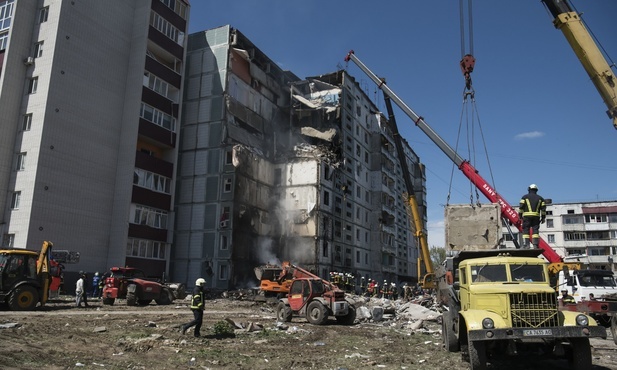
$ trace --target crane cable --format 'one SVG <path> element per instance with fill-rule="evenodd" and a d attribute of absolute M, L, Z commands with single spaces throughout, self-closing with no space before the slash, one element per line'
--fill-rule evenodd
<path fill-rule="evenodd" d="M 467 27 L 469 30 L 469 53 L 466 52 L 465 43 L 465 13 L 464 4 L 465 0 L 459 0 L 461 43 L 461 59 L 460 64 L 461 70 L 465 78 L 465 86 L 463 90 L 463 105 L 461 111 L 455 151 L 458 153 L 459 144 L 464 120 L 466 125 L 466 137 L 469 161 L 475 166 L 476 158 L 475 131 L 476 125 L 478 127 L 493 187 L 496 189 L 492 170 L 476 102 L 475 97 L 475 91 L 473 87 L 470 74 L 473 70 L 475 63 L 475 59 L 473 56 L 473 31 L 472 0 L 467 0 L 467 12 L 469 21 Z M 480 204 L 480 195 L 477 189 L 470 180 L 470 204 L 474 205 L 474 189 L 475 191 L 476 204 Z M 455 165 L 453 164 L 451 172 L 449 189 L 446 204 L 449 204 L 454 173 Z"/>

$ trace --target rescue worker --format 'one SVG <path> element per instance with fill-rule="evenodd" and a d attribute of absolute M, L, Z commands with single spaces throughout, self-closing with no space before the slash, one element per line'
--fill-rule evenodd
<path fill-rule="evenodd" d="M 89 307 L 87 300 L 86 284 L 85 283 L 86 276 L 84 272 L 80 270 L 79 274 L 79 278 L 76 283 L 76 291 L 75 289 L 76 297 L 76 306 L 80 308 L 83 301 L 84 307 Z"/>
<path fill-rule="evenodd" d="M 370 280 L 370 281 L 367 287 L 367 296 L 371 297 L 372 296 L 374 295 L 375 285 L 375 280 Z"/>
<path fill-rule="evenodd" d="M 99 291 L 100 287 L 99 282 L 100 284 L 100 279 L 99 272 L 95 272 L 95 273 L 92 280 L 92 291 L 91 296 L 92 298 L 99 297 Z"/>
<path fill-rule="evenodd" d="M 383 284 L 380 291 L 380 298 L 388 298 L 388 293 L 389 295 L 388 289 L 388 285 L 387 280 L 384 280 Z"/>
<path fill-rule="evenodd" d="M 360 285 L 360 293 L 363 297 L 366 293 L 366 284 L 365 279 L 362 275 Z"/>
<path fill-rule="evenodd" d="M 564 289 L 561 291 L 562 295 L 561 299 L 563 304 L 572 304 L 576 303 L 574 298 L 567 293 L 569 292 L 565 289 Z"/>
<path fill-rule="evenodd" d="M 528 188 L 528 194 L 523 195 L 519 203 L 519 210 L 518 214 L 522 221 L 522 228 L 524 244 L 524 248 L 529 249 L 530 247 L 530 229 L 532 233 L 531 237 L 534 248 L 539 248 L 539 230 L 540 224 L 545 222 L 546 214 L 546 206 L 544 198 L 537 194 L 538 188 L 536 184 L 531 184 Z"/>
<path fill-rule="evenodd" d="M 393 282 L 391 282 L 390 291 L 390 299 L 395 300 L 398 298 L 398 290 L 396 284 Z"/>
<path fill-rule="evenodd" d="M 193 320 L 181 326 L 181 333 L 185 334 L 190 327 L 195 326 L 194 333 L 194 337 L 201 337 L 200 330 L 202 325 L 203 319 L 203 314 L 205 307 L 205 300 L 204 293 L 203 289 L 206 282 L 204 278 L 198 278 L 195 283 L 195 287 L 193 290 L 193 294 L 191 300 L 191 304 L 190 308 L 194 316 Z"/>
<path fill-rule="evenodd" d="M 449 285 L 453 285 L 454 281 L 454 279 L 453 274 L 451 269 L 448 269 L 445 274 L 446 283 Z"/>

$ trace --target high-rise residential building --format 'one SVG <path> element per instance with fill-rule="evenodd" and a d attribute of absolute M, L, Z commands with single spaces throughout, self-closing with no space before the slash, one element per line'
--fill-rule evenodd
<path fill-rule="evenodd" d="M 226 26 L 189 35 L 179 159 L 180 163 L 177 186 L 175 246 L 172 271 L 177 281 L 191 281 L 200 276 L 205 277 L 209 286 L 222 289 L 254 282 L 254 269 L 261 258 L 255 254 L 268 249 L 275 244 L 273 197 L 274 167 L 276 155 L 287 150 L 289 140 L 286 127 L 289 123 L 289 83 L 299 78 L 281 69 L 236 29 Z"/>
<path fill-rule="evenodd" d="M 567 261 L 578 261 L 593 269 L 597 268 L 614 269 L 615 263 L 614 259 L 617 252 L 617 201 L 597 201 L 595 202 L 561 203 L 548 203 L 547 208 L 546 222 L 540 226 L 540 236 L 561 256 Z M 508 233 L 504 232 L 504 244 L 508 247 L 514 247 L 513 238 Z M 522 237 L 518 231 L 514 236 L 521 246 Z"/>
<path fill-rule="evenodd" d="M 169 272 L 169 260 L 173 230 L 173 200 L 184 64 L 189 2 L 182 0 L 142 0 L 110 2 L 95 2 L 51 0 L 30 1 L 0 0 L 0 182 L 0 233 L 4 247 L 38 249 L 43 240 L 53 241 L 55 249 L 81 253 L 80 263 L 66 266 L 68 270 L 102 271 L 114 265 L 139 267 L 155 277 Z"/>
<path fill-rule="evenodd" d="M 325 279 L 332 272 L 353 274 L 358 284 L 361 277 L 401 282 L 417 278 L 417 248 L 403 198 L 405 187 L 390 124 L 352 76 L 342 71 L 301 80 L 291 72 L 282 70 L 238 30 L 226 26 L 189 35 L 176 206 L 175 243 L 172 260 L 172 273 L 177 281 L 190 281 L 199 276 L 205 276 L 209 286 L 221 289 L 246 286 L 255 282 L 253 269 L 261 264 L 288 261 L 303 266 Z M 407 161 L 421 209 L 425 210 L 425 179 L 423 165 L 405 141 Z"/>

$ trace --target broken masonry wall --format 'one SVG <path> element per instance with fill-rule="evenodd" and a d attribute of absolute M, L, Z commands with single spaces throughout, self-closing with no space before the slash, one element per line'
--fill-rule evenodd
<path fill-rule="evenodd" d="M 315 237 L 317 229 L 315 213 L 319 200 L 319 195 L 317 190 L 318 172 L 319 168 L 317 160 L 311 159 L 304 159 L 285 164 L 283 168 L 282 180 L 283 179 L 281 191 L 279 196 L 281 213 L 279 220 L 283 226 L 282 234 L 292 236 L 299 235 Z"/>
<path fill-rule="evenodd" d="M 233 285 L 237 287 L 255 284 L 253 268 L 263 263 L 264 259 L 273 259 L 269 256 L 275 255 L 278 248 L 272 235 L 275 230 L 272 225 L 276 218 L 273 208 L 273 181 L 274 165 L 255 150 L 241 145 L 234 145 L 232 155 L 232 161 L 235 171 L 234 208 L 233 214 L 234 222 L 232 262 L 233 260 Z"/>

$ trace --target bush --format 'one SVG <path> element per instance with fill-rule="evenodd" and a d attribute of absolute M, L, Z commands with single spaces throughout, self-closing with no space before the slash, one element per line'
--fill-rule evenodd
<path fill-rule="evenodd" d="M 235 335 L 234 329 L 231 325 L 231 324 L 226 321 L 218 321 L 218 322 L 214 324 L 214 332 L 215 336 L 220 337 L 234 337 Z"/>

